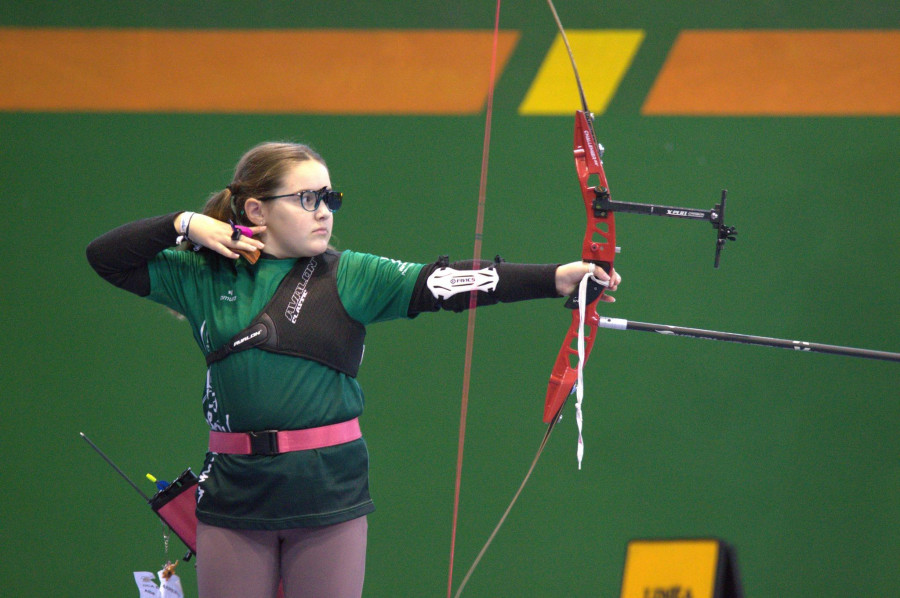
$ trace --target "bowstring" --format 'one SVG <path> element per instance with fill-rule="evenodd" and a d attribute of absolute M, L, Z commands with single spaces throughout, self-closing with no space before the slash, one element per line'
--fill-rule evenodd
<path fill-rule="evenodd" d="M 454 500 L 449 579 L 448 584 L 448 598 L 452 596 L 453 561 L 457 524 L 465 423 L 468 400 L 468 392 L 475 317 L 475 294 L 473 290 L 470 300 L 469 318 L 464 375 L 455 495 Z M 479 213 L 476 225 L 475 244 L 476 260 L 480 258 L 482 224 L 487 172 L 487 165 L 494 86 L 497 43 L 499 31 L 500 0 L 498 0 L 496 9 L 493 52 L 492 56 L 491 75 L 482 160 L 482 175 L 479 193 Z M 560 417 L 565 402 L 549 424 L 535 456 L 523 480 L 503 514 L 464 577 L 453 598 L 459 598 L 468 581 L 505 521 L 530 478 Z M 588 107 L 583 87 L 566 33 L 552 0 L 547 1 L 567 51 L 573 70 L 582 106 L 587 117 L 591 116 Z M 579 356 L 580 363 L 583 357 Z"/>
<path fill-rule="evenodd" d="M 529 467 L 525 476 L 509 504 L 464 577 L 454 597 L 458 598 L 500 529 L 503 525 L 531 476 L 547 444 L 551 434 L 560 418 L 559 413 L 557 413 L 549 424 L 535 456 Z"/>
<path fill-rule="evenodd" d="M 471 291 L 469 302 L 466 348 L 465 352 L 458 445 L 454 494 L 447 594 L 448 598 L 452 595 L 453 571 L 458 518 L 462 468 L 473 351 L 477 300 L 477 291 Z M 489 85 L 487 103 L 476 221 L 473 249 L 473 261 L 476 265 L 481 259 L 482 238 L 485 207 L 493 101 L 496 79 L 496 71 L 499 36 L 499 25 L 501 0 L 497 0 L 493 35 Z"/>

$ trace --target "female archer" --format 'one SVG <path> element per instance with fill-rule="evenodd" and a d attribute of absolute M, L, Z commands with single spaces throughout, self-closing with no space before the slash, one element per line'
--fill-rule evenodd
<path fill-rule="evenodd" d="M 274 596 L 281 578 L 286 597 L 359 598 L 363 588 L 368 514 L 375 509 L 368 490 L 368 457 L 357 419 L 363 410 L 363 395 L 355 377 L 362 358 L 366 325 L 443 309 L 467 310 L 472 290 L 477 290 L 477 305 L 568 295 L 594 267 L 584 263 L 537 265 L 437 261 L 432 264 L 402 262 L 353 251 L 336 252 L 329 246 L 335 213 L 342 206 L 342 194 L 333 190 L 325 161 L 307 145 L 268 142 L 254 147 L 239 160 L 231 184 L 208 200 L 202 213 L 178 212 L 128 223 L 95 239 L 86 249 L 89 262 L 106 281 L 184 314 L 208 363 L 203 404 L 211 438 L 197 493 L 197 571 L 200 597 Z M 621 277 L 596 270 L 595 277 L 615 291 Z"/>

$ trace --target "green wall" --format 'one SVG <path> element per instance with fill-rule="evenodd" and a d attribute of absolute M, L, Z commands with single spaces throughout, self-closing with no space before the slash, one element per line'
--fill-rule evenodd
<path fill-rule="evenodd" d="M 203 462 L 205 426 L 199 406 L 205 367 L 185 325 L 158 307 L 109 286 L 91 271 L 82 255 L 89 240 L 124 221 L 180 209 L 198 209 L 209 192 L 223 188 L 240 153 L 261 140 L 288 138 L 310 142 L 322 152 L 347 200 L 335 224 L 338 245 L 417 262 L 471 255 L 484 115 L 455 117 L 274 115 L 0 113 L 0 175 L 6 219 L 2 267 L 2 432 L 4 498 L 0 503 L 2 594 L 28 596 L 128 596 L 136 593 L 131 571 L 157 569 L 164 559 L 161 526 L 141 500 L 78 437 L 83 430 L 141 484 L 146 471 L 168 479 Z M 897 364 L 612 331 L 601 333 L 585 375 L 585 468 L 576 469 L 574 419 L 571 405 L 515 509 L 466 589 L 465 596 L 618 596 L 626 542 L 631 538 L 717 536 L 734 543 L 747 596 L 889 596 L 900 588 L 900 444 Z M 596 121 L 616 199 L 710 208 L 727 186 L 730 218 L 741 234 L 713 271 L 713 233 L 706 224 L 619 215 L 621 287 L 608 316 L 900 351 L 897 291 L 900 218 L 897 117 L 757 118 L 643 117 L 639 109 L 679 30 L 722 28 L 872 29 L 896 23 L 893 2 L 752 2 L 740 3 L 560 2 L 561 17 L 570 29 L 644 29 L 647 37 L 607 112 Z M 371 517 L 366 596 L 441 596 L 446 590 L 466 316 L 439 314 L 370 328 L 361 380 L 369 403 L 363 422 L 372 460 L 372 490 L 378 509 Z M 456 556 L 457 584 L 524 476 L 543 433 L 541 414 L 547 377 L 570 317 L 559 302 L 544 301 L 479 310 Z M 571 158 L 571 117 L 519 117 L 516 110 L 556 32 L 546 4 L 535 0 L 504 5 L 503 27 L 523 34 L 497 88 L 483 253 L 526 262 L 577 260 L 584 224 Z M 0 26 L 108 27 L 491 28 L 492 2 L 425 3 L 405 2 L 207 2 L 203 3 L 7 2 L 0 12 Z M 188 596 L 196 596 L 192 566 L 181 566 Z"/>

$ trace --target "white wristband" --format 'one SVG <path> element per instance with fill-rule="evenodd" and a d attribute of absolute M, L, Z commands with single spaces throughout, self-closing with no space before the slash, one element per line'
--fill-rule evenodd
<path fill-rule="evenodd" d="M 190 221 L 195 213 L 187 211 L 181 214 L 180 219 L 180 231 L 181 235 L 186 235 L 189 228 Z"/>
<path fill-rule="evenodd" d="M 176 245 L 179 245 L 184 242 L 193 242 L 189 236 L 189 232 L 191 221 L 195 213 L 193 212 L 183 212 L 179 219 L 179 229 L 181 234 L 176 239 Z"/>

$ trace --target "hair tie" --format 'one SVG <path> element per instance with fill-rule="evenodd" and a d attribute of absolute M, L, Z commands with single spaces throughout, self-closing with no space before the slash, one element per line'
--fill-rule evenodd
<path fill-rule="evenodd" d="M 243 210 L 238 211 L 236 200 L 237 194 L 237 189 L 238 185 L 234 184 L 226 185 L 225 189 L 229 191 L 230 195 L 230 206 L 232 214 L 236 217 L 240 216 L 244 214 Z"/>

